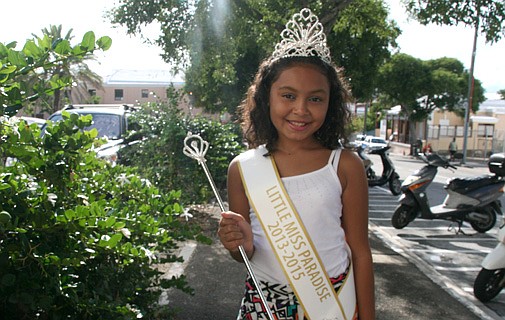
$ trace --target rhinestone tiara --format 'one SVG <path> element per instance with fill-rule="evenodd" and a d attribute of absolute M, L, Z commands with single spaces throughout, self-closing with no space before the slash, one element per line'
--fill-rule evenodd
<path fill-rule="evenodd" d="M 318 57 L 326 63 L 331 63 L 330 52 L 326 42 L 326 35 L 324 34 L 323 27 L 317 16 L 312 13 L 310 9 L 304 7 L 300 12 L 293 15 L 291 19 L 286 23 L 286 27 L 281 33 L 282 40 L 276 46 L 271 58 L 272 61 L 282 58 L 289 57 L 308 57 L 313 56 Z"/>

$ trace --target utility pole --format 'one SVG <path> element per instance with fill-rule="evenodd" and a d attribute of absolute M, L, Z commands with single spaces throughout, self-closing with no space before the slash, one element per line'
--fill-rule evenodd
<path fill-rule="evenodd" d="M 473 43 L 473 47 L 471 60 L 471 64 L 469 72 L 468 89 L 467 103 L 466 106 L 464 122 L 463 150 L 463 155 L 462 159 L 461 164 L 466 164 L 467 148 L 468 126 L 469 118 L 469 114 L 472 106 L 473 100 L 474 78 L 473 76 L 476 53 L 477 38 L 478 36 L 480 20 L 480 6 L 477 6 L 477 18 L 475 28 Z M 472 134 L 477 134 L 473 132 Z"/>
<path fill-rule="evenodd" d="M 364 121 L 363 126 L 363 135 L 366 135 L 367 133 L 367 120 L 368 106 L 368 102 L 365 102 L 364 117 L 363 123 Z"/>

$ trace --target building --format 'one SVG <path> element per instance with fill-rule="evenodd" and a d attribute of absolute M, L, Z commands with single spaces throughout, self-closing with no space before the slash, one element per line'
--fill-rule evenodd
<path fill-rule="evenodd" d="M 180 77 L 174 76 L 170 71 L 164 70 L 125 70 L 123 69 L 114 71 L 104 79 L 103 88 L 87 88 L 90 95 L 100 97 L 100 104 L 129 104 L 138 105 L 149 102 L 156 102 L 161 99 L 166 100 L 167 96 L 166 89 L 172 84 L 176 89 L 180 89 L 184 87 L 184 80 Z"/>
<path fill-rule="evenodd" d="M 105 78 L 101 88 L 88 88 L 89 95 L 99 97 L 99 103 L 106 105 L 123 104 L 137 106 L 147 103 L 153 103 L 167 100 L 167 90 L 171 85 L 176 89 L 183 89 L 185 84 L 184 79 L 167 70 L 131 70 L 122 69 L 113 71 L 110 75 Z M 190 115 L 194 115 L 205 114 L 202 110 L 194 107 L 190 93 L 184 95 L 179 104 L 179 108 Z M 213 118 L 219 118 L 223 121 L 229 120 L 229 115 L 210 115 L 206 115 Z"/>
<path fill-rule="evenodd" d="M 467 152 L 467 156 L 486 158 L 491 154 L 497 152 L 505 152 L 505 100 L 486 100 L 479 107 L 479 111 L 475 114 L 469 116 L 468 123 L 468 129 L 466 133 Z M 416 123 L 413 127 L 416 132 L 416 136 L 422 141 L 423 146 L 430 145 L 433 151 L 443 154 L 448 153 L 448 147 L 453 138 L 454 138 L 458 146 L 458 151 L 462 152 L 465 138 L 465 129 L 464 118 L 460 117 L 454 113 L 439 109 L 435 109 L 432 113 L 429 119 L 424 122 Z M 398 105 L 387 112 L 387 132 L 394 137 L 393 141 L 408 143 L 409 126 L 406 118 L 401 116 L 401 110 Z"/>
<path fill-rule="evenodd" d="M 486 158 L 492 153 L 505 151 L 505 100 L 485 100 L 479 107 L 479 111 L 475 114 L 469 116 L 468 130 L 466 138 L 467 142 L 467 155 L 471 157 L 481 157 Z M 438 143 L 438 150 L 446 150 L 451 138 L 451 134 L 456 137 L 456 141 L 458 145 L 458 150 L 463 150 L 464 136 L 464 119 L 453 115 L 443 116 L 440 115 L 444 114 L 437 110 L 438 115 L 433 115 L 432 126 L 435 131 L 428 134 L 428 142 Z M 436 134 L 437 126 L 439 130 L 446 130 Z"/>

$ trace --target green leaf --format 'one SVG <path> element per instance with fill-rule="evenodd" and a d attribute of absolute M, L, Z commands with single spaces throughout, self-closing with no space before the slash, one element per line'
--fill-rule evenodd
<path fill-rule="evenodd" d="M 44 50 L 49 50 L 51 48 L 52 42 L 51 44 L 51 39 L 47 36 L 49 35 L 45 35 L 41 38 L 38 38 L 38 43 L 39 47 L 40 47 Z"/>
<path fill-rule="evenodd" d="M 71 50 L 70 42 L 67 40 L 61 40 L 56 46 L 54 50 L 57 53 L 61 55 L 66 55 L 70 53 L 72 49 Z"/>
<path fill-rule="evenodd" d="M 104 51 L 109 50 L 112 45 L 112 40 L 111 38 L 107 36 L 103 36 L 98 39 L 97 42 L 96 41 L 98 47 Z"/>
<path fill-rule="evenodd" d="M 7 183 L 0 183 L 0 191 L 2 190 L 6 190 L 12 187 Z"/>
<path fill-rule="evenodd" d="M 75 212 L 72 210 L 66 210 L 64 214 L 68 221 L 71 221 L 75 216 Z"/>
<path fill-rule="evenodd" d="M 86 32 L 82 39 L 81 46 L 85 48 L 84 49 L 88 51 L 92 51 L 94 50 L 95 42 L 95 36 L 94 32 L 90 31 L 89 31 L 87 32 Z"/>
<path fill-rule="evenodd" d="M 1 67 L 0 68 L 0 74 L 10 74 L 16 71 L 17 69 L 18 68 L 14 65 L 5 65 Z"/>
<path fill-rule="evenodd" d="M 115 223 L 113 228 L 116 230 L 119 230 L 125 227 L 126 225 L 127 224 L 121 221 L 120 221 Z"/>
<path fill-rule="evenodd" d="M 112 248 L 116 247 L 118 243 L 122 238 L 122 234 L 121 233 L 117 233 L 113 235 L 108 242 L 109 247 Z"/>
<path fill-rule="evenodd" d="M 81 56 L 87 52 L 87 51 L 84 50 L 83 47 L 79 46 L 75 46 L 72 50 L 72 54 L 76 56 Z"/>
<path fill-rule="evenodd" d="M 29 40 L 31 41 L 27 41 L 23 49 L 24 54 L 31 57 L 37 58 L 41 57 L 44 53 L 44 51 L 40 48 L 37 46 L 33 40 Z"/>
<path fill-rule="evenodd" d="M 24 55 L 18 51 L 10 50 L 8 53 L 8 63 L 9 61 L 11 65 L 17 66 L 17 68 L 26 66 L 27 64 Z"/>
<path fill-rule="evenodd" d="M 116 220 L 116 218 L 114 217 L 109 217 L 106 221 L 105 225 L 107 228 L 111 227 L 115 224 Z"/>

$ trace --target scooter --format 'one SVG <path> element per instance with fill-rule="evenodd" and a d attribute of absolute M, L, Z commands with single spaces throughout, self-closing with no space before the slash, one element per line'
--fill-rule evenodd
<path fill-rule="evenodd" d="M 443 188 L 448 192 L 443 204 L 430 207 L 426 193 L 426 190 L 436 176 L 439 167 L 458 169 L 437 154 L 423 154 L 419 157 L 427 164 L 405 179 L 401 187 L 402 194 L 399 200 L 399 204 L 392 216 L 392 224 L 396 229 L 401 229 L 417 218 L 433 220 L 437 219 L 446 220 L 458 223 L 458 233 L 463 233 L 461 229 L 463 222 L 469 222 L 473 229 L 480 233 L 490 230 L 495 224 L 497 214 L 502 215 L 501 204 L 499 198 L 503 195 L 505 182 L 505 154 L 496 154 L 491 156 L 487 166 L 493 175 L 487 175 L 464 178 L 451 178 Z"/>
<path fill-rule="evenodd" d="M 395 170 L 394 164 L 389 157 L 388 151 L 391 147 L 389 146 L 377 149 L 373 149 L 368 152 L 370 154 L 375 154 L 380 156 L 383 168 L 382 176 L 377 176 L 374 170 L 372 169 L 373 163 L 370 158 L 366 155 L 364 146 L 358 146 L 356 151 L 358 155 L 362 160 L 365 167 L 365 171 L 367 176 L 368 182 L 368 186 L 380 186 L 388 184 L 389 188 L 393 195 L 399 195 L 401 192 L 401 182 L 398 174 Z"/>
<path fill-rule="evenodd" d="M 488 302 L 497 296 L 505 286 L 505 220 L 498 232 L 498 238 L 499 242 L 495 248 L 490 252 L 486 256 L 482 263 L 482 267 L 475 280 L 473 289 L 475 297 L 479 299 L 482 302 Z"/>

